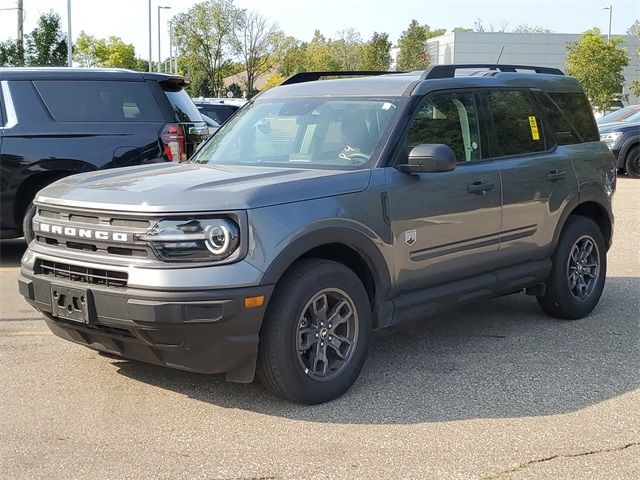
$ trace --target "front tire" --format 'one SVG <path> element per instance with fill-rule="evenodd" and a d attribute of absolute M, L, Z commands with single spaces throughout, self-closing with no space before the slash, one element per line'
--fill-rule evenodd
<path fill-rule="evenodd" d="M 544 295 L 538 298 L 541 308 L 548 314 L 558 318 L 572 320 L 585 317 L 595 308 L 601 296 L 605 281 L 606 273 L 606 248 L 603 236 L 598 226 L 594 221 L 587 217 L 574 215 L 569 217 L 563 231 L 552 259 L 553 263 L 552 269 L 547 282 Z"/>
<path fill-rule="evenodd" d="M 625 169 L 628 176 L 634 178 L 640 178 L 640 147 L 636 146 L 629 150 L 626 156 L 625 163 Z"/>
<path fill-rule="evenodd" d="M 311 405 L 326 402 L 338 397 L 348 390 L 358 377 L 365 360 L 371 336 L 371 307 L 365 288 L 352 270 L 337 262 L 317 259 L 306 259 L 296 263 L 278 284 L 270 303 L 261 332 L 257 372 L 258 377 L 263 385 L 274 393 L 291 401 Z"/>

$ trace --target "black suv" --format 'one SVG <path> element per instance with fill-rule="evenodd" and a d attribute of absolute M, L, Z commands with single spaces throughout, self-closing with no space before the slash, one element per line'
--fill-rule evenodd
<path fill-rule="evenodd" d="M 21 294 L 46 317 L 47 326 L 58 336 L 115 355 L 203 373 L 224 373 L 229 381 L 250 382 L 256 372 L 264 385 L 286 398 L 305 403 L 319 403 L 339 396 L 355 381 L 365 360 L 372 330 L 481 299 L 525 291 L 536 296 L 544 312 L 566 320 L 584 317 L 596 307 L 605 283 L 607 254 L 613 231 L 611 203 L 617 177 L 612 154 L 601 141 L 585 94 L 577 81 L 555 69 L 493 65 L 478 74 L 460 76 L 461 66 L 443 65 L 421 72 L 316 81 L 322 74 L 302 73 L 260 94 L 236 113 L 187 163 L 143 166 L 113 171 L 82 174 L 60 180 L 41 191 L 35 201 L 38 211 L 33 223 L 36 236 L 23 258 L 19 286 Z"/>
<path fill-rule="evenodd" d="M 72 174 L 100 169 L 172 161 L 185 161 L 209 133 L 197 109 L 184 89 L 189 82 L 178 76 L 110 69 L 12 68 L 0 70 L 0 150 L 1 180 L 0 195 L 1 215 L 0 238 L 32 237 L 30 219 L 33 215 L 32 199 L 39 190 L 56 180 Z"/>

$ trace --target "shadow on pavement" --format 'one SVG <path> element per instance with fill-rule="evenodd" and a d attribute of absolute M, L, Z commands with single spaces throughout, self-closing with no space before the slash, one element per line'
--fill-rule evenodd
<path fill-rule="evenodd" d="M 4 240 L 0 241 L 0 267 L 19 267 L 22 256 L 27 246 L 25 239 L 14 239 L 12 240 Z"/>
<path fill-rule="evenodd" d="M 411 322 L 377 332 L 365 366 L 359 379 L 349 392 L 335 401 L 320 406 L 306 407 L 275 399 L 258 386 L 227 383 L 220 377 L 194 374 L 128 361 L 114 360 L 121 374 L 136 380 L 181 393 L 197 400 L 229 408 L 249 410 L 263 414 L 322 423 L 353 424 L 399 424 L 446 421 L 476 418 L 503 418 L 560 414 L 584 408 L 640 387 L 640 352 L 639 303 L 640 279 L 629 277 L 607 278 L 605 291 L 598 307 L 588 318 L 571 322 L 554 320 L 541 313 L 534 298 L 521 295 L 504 297 L 449 312 L 432 319 Z"/>

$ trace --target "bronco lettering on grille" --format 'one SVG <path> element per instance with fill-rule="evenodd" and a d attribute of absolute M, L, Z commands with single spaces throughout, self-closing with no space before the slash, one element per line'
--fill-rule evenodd
<path fill-rule="evenodd" d="M 66 227 L 39 222 L 34 222 L 34 230 L 38 232 L 49 233 L 62 236 L 100 240 L 104 241 L 127 242 L 128 240 L 128 234 L 120 232 L 112 232 L 82 228 L 70 227 Z"/>

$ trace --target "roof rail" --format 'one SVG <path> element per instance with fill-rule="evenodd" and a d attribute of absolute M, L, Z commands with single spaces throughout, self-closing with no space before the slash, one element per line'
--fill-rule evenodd
<path fill-rule="evenodd" d="M 521 65 L 493 64 L 453 64 L 449 65 L 435 65 L 424 71 L 419 80 L 453 78 L 457 69 L 467 69 L 478 68 L 492 70 L 497 70 L 501 72 L 506 72 L 515 73 L 519 70 L 530 70 L 536 73 L 556 75 L 565 75 L 560 69 L 549 67 L 545 67 Z"/>
<path fill-rule="evenodd" d="M 359 76 L 374 76 L 388 74 L 404 73 L 405 72 L 385 71 L 322 71 L 318 72 L 302 72 L 295 74 L 283 81 L 280 85 L 288 85 L 320 80 L 320 78 L 329 76 L 334 77 Z"/>

